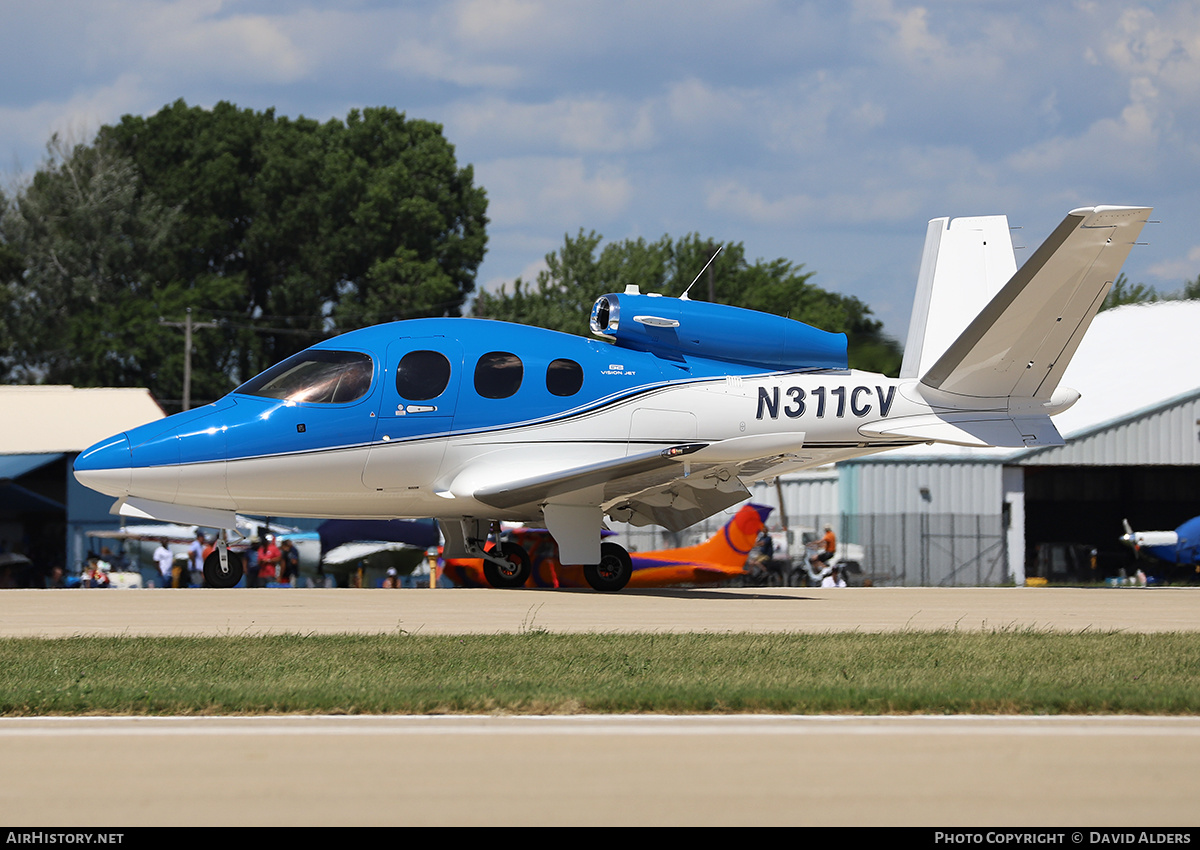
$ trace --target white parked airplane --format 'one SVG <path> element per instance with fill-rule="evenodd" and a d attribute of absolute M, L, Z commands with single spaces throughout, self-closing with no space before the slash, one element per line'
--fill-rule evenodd
<path fill-rule="evenodd" d="M 845 338 L 788 319 L 717 304 L 640 293 L 636 287 L 597 299 L 590 321 L 599 341 L 522 325 L 464 318 L 407 320 L 346 333 L 292 356 L 214 403 L 113 436 L 79 455 L 74 470 L 81 483 L 117 498 L 115 513 L 233 529 L 235 515 L 438 519 L 449 557 L 486 558 L 498 582 L 523 585 L 529 569 L 528 555 L 514 542 L 488 547 L 490 531 L 499 520 L 545 525 L 556 539 L 562 563 L 584 564 L 590 585 L 601 590 L 620 590 L 631 575 L 630 557 L 619 545 L 600 541 L 604 519 L 679 530 L 750 497 L 746 484 L 788 472 L 915 443 L 936 441 L 971 446 L 1036 446 L 1062 443 L 1050 416 L 1069 407 L 1079 396 L 1058 382 L 1151 211 L 1147 207 L 1101 206 L 1073 210 L 1020 269 L 1016 269 L 1006 219 L 994 217 L 931 221 L 902 373 L 898 379 L 848 369 Z M 235 584 L 242 568 L 222 545 L 205 569 L 210 584 Z"/>

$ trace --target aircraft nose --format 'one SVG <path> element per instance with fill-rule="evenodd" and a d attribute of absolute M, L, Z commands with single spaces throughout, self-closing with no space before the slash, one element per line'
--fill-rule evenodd
<path fill-rule="evenodd" d="M 129 440 L 126 434 L 122 433 L 89 447 L 74 460 L 74 475 L 81 484 L 105 494 L 119 497 L 128 494 L 132 472 L 132 454 Z"/>

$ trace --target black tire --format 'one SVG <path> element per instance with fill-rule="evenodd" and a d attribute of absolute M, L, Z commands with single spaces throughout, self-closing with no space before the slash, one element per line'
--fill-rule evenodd
<path fill-rule="evenodd" d="M 587 582 L 593 589 L 603 592 L 616 592 L 625 587 L 629 581 L 632 573 L 632 561 L 627 551 L 616 543 L 604 542 L 601 546 L 601 558 L 598 564 L 584 566 L 584 575 Z"/>
<path fill-rule="evenodd" d="M 233 588 L 242 579 L 244 572 L 241 555 L 231 551 L 227 552 L 228 571 L 222 571 L 219 552 L 215 551 L 208 555 L 204 562 L 203 571 L 205 582 L 209 587 L 220 588 Z"/>
<path fill-rule="evenodd" d="M 512 541 L 505 541 L 500 544 L 499 553 L 504 563 L 498 563 L 485 558 L 483 567 L 485 577 L 492 588 L 514 588 L 524 586 L 531 573 L 531 562 L 528 554 L 520 544 Z"/>

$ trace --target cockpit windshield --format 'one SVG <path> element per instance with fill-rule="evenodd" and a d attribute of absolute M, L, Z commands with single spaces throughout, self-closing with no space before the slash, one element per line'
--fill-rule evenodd
<path fill-rule="evenodd" d="M 301 403 L 339 404 L 352 402 L 364 396 L 370 387 L 373 371 L 373 362 L 369 355 L 359 352 L 315 349 L 303 351 L 283 361 L 242 385 L 234 392 Z"/>

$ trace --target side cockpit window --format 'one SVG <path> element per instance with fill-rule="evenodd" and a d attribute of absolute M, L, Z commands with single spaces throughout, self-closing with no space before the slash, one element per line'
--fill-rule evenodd
<path fill-rule="evenodd" d="M 355 401 L 363 397 L 370 388 L 373 372 L 373 361 L 369 355 L 359 352 L 327 350 L 306 350 L 290 357 L 244 384 L 235 391 L 239 393 L 300 403 L 341 404 Z"/>
<path fill-rule="evenodd" d="M 523 363 L 516 355 L 506 352 L 491 352 L 481 356 L 476 365 L 474 383 L 476 391 L 482 398 L 501 399 L 510 397 L 516 393 L 520 387 L 523 379 Z"/>
<path fill-rule="evenodd" d="M 551 394 L 561 397 L 571 396 L 579 392 L 583 384 L 583 370 L 579 363 L 569 359 L 555 359 L 548 366 L 546 376 L 546 383 L 547 389 Z"/>
<path fill-rule="evenodd" d="M 401 397 L 409 400 L 420 401 L 430 400 L 438 397 L 447 389 L 451 375 L 451 363 L 441 352 L 429 350 L 415 350 L 404 355 L 398 365 L 396 373 L 396 388 Z"/>

